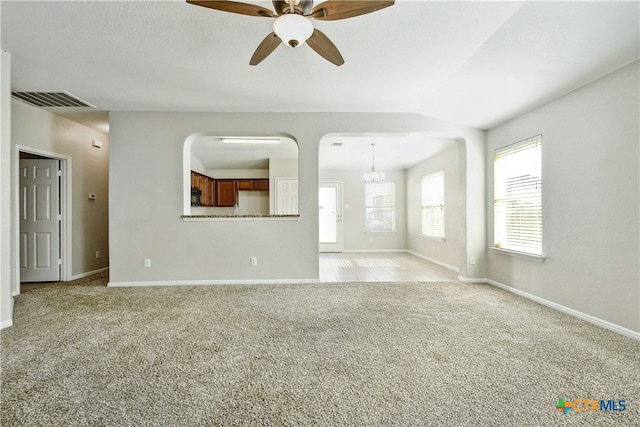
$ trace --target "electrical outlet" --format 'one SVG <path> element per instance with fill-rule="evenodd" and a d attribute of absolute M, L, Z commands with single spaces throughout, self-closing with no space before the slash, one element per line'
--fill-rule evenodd
<path fill-rule="evenodd" d="M 151 259 L 145 259 L 144 262 L 144 267 L 149 268 L 151 267 Z"/>
<path fill-rule="evenodd" d="M 251 257 L 250 260 L 251 266 L 257 266 L 258 264 L 258 258 L 256 257 Z"/>
<path fill-rule="evenodd" d="M 101 250 L 100 252 L 99 250 L 95 252 L 95 258 L 97 259 L 101 257 Z"/>
<path fill-rule="evenodd" d="M 474 265 L 476 264 L 476 260 L 475 256 L 470 256 L 469 261 L 470 265 Z"/>

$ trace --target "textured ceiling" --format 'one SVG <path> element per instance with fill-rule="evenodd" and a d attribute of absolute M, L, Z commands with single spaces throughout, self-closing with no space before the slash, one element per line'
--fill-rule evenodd
<path fill-rule="evenodd" d="M 67 91 L 106 111 L 320 112 L 414 112 L 482 129 L 494 127 L 639 58 L 639 2 L 499 2 L 397 1 L 394 6 L 369 14 L 341 21 L 314 21 L 314 25 L 333 41 L 347 62 L 339 68 L 320 57 L 305 44 L 295 49 L 282 45 L 259 66 L 248 66 L 251 55 L 263 38 L 272 31 L 272 19 L 229 14 L 175 1 L 0 2 L 2 25 L 2 48 L 12 54 L 12 84 L 15 91 Z M 271 9 L 271 2 L 252 2 Z"/>

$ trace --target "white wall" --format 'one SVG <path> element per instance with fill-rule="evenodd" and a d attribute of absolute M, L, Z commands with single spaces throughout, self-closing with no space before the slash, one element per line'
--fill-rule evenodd
<path fill-rule="evenodd" d="M 363 176 L 363 170 L 346 171 L 342 170 L 320 170 L 319 176 L 320 181 L 342 181 L 343 215 L 343 251 L 395 250 L 403 250 L 407 248 L 406 241 L 406 182 L 404 170 L 384 170 L 385 176 L 385 182 L 394 182 L 396 213 L 396 233 L 365 233 L 365 198 Z"/>
<path fill-rule="evenodd" d="M 269 191 L 238 191 L 238 211 L 239 215 L 269 215 Z"/>
<path fill-rule="evenodd" d="M 487 161 L 487 183 L 493 183 L 493 153 L 495 149 L 539 134 L 543 135 L 543 251 L 546 258 L 544 264 L 489 252 L 488 278 L 495 281 L 634 331 L 640 331 L 639 204 L 639 116 L 639 65 L 637 61 L 563 97 L 488 132 Z M 489 244 L 493 243 L 492 187 L 487 190 L 487 227 Z"/>
<path fill-rule="evenodd" d="M 0 50 L 0 198 L 1 202 L 0 207 L 0 328 L 11 326 L 12 322 L 13 307 L 12 286 L 13 281 L 12 276 L 15 272 L 13 267 L 11 246 L 12 236 L 12 205 L 6 201 L 11 200 L 11 55 L 7 52 Z"/>
<path fill-rule="evenodd" d="M 334 132 L 356 133 L 373 132 L 388 133 L 425 132 L 438 136 L 465 139 L 467 169 L 470 173 L 464 182 L 467 201 L 465 216 L 468 246 L 486 249 L 484 237 L 485 215 L 484 179 L 485 175 L 484 132 L 414 114 L 302 113 L 155 113 L 113 112 L 111 116 L 110 143 L 110 271 L 112 284 L 125 284 L 135 282 L 185 282 L 197 280 L 316 280 L 318 276 L 318 148 L 321 137 Z M 196 133 L 228 134 L 235 133 L 272 133 L 275 131 L 293 135 L 299 146 L 300 216 L 298 220 L 229 221 L 223 222 L 184 222 L 180 217 L 183 207 L 183 186 L 182 155 L 185 138 Z M 484 277 L 483 253 L 478 252 L 479 265 L 461 269 L 462 276 Z M 257 267 L 250 266 L 249 260 L 253 255 L 260 259 Z M 144 258 L 152 259 L 152 268 L 144 268 Z M 274 122 L 282 124 L 280 129 L 273 129 Z"/>
<path fill-rule="evenodd" d="M 109 136 L 103 133 L 17 100 L 12 100 L 12 144 L 70 157 L 72 161 L 72 276 L 80 276 L 109 266 L 108 218 L 109 200 L 108 194 L 109 156 Z M 103 148 L 96 148 L 91 145 L 94 139 L 103 141 Z M 139 191 L 136 182 L 129 182 L 129 186 L 132 192 Z M 88 193 L 96 193 L 97 200 L 88 200 Z M 95 251 L 101 251 L 100 259 L 95 258 Z"/>
<path fill-rule="evenodd" d="M 443 152 L 436 154 L 417 165 L 407 170 L 407 246 L 409 250 L 448 267 L 457 270 L 460 262 L 460 254 L 464 244 L 464 188 L 461 184 L 461 156 L 464 149 L 464 145 L 460 144 Z M 445 241 L 443 242 L 421 237 L 421 189 L 423 176 L 444 169 L 445 199 Z"/>

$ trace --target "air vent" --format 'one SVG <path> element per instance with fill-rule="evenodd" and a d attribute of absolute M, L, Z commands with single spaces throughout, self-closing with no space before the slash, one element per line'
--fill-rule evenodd
<path fill-rule="evenodd" d="M 96 108 L 96 107 L 66 92 L 12 92 L 13 96 L 25 102 L 38 107 L 83 107 Z"/>

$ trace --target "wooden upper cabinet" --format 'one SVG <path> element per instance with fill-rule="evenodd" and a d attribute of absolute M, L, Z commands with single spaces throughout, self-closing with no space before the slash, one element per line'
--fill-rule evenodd
<path fill-rule="evenodd" d="M 214 194 L 215 192 L 214 179 L 205 175 L 201 174 L 197 172 L 191 171 L 191 189 L 196 188 L 200 190 L 201 197 L 200 198 L 200 206 L 205 206 L 210 207 L 214 206 L 215 199 Z"/>
<path fill-rule="evenodd" d="M 191 187 L 199 189 L 201 193 L 200 206 L 211 207 L 233 207 L 237 202 L 237 191 L 269 191 L 269 179 L 216 179 L 191 170 Z"/>
<path fill-rule="evenodd" d="M 243 179 L 239 180 L 236 180 L 237 190 L 254 190 L 254 180 L 250 179 Z"/>
<path fill-rule="evenodd" d="M 253 190 L 262 191 L 268 191 L 269 189 L 269 180 L 267 179 L 257 179 L 253 180 Z"/>
<path fill-rule="evenodd" d="M 224 179 L 222 180 L 215 180 L 215 197 L 216 201 L 215 205 L 222 207 L 233 207 L 237 202 L 237 197 L 236 180 L 230 179 L 231 180 Z"/>
<path fill-rule="evenodd" d="M 265 191 L 269 189 L 269 179 L 240 179 L 236 180 L 237 186 L 237 190 L 256 191 Z"/>
<path fill-rule="evenodd" d="M 206 180 L 206 206 L 215 206 L 215 182 L 214 178 L 206 177 L 205 182 Z"/>
<path fill-rule="evenodd" d="M 199 188 L 200 186 L 200 176 L 202 176 L 198 173 L 193 171 L 191 171 L 191 188 Z"/>

